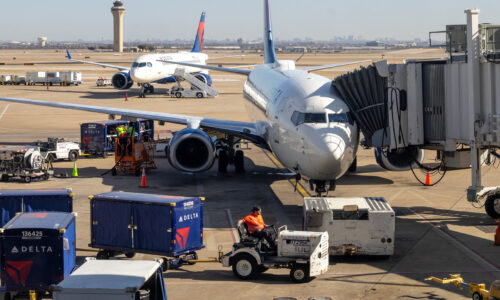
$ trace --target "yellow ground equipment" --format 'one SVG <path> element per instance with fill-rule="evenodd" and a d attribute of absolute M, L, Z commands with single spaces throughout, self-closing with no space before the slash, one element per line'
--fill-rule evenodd
<path fill-rule="evenodd" d="M 113 177 L 119 173 L 135 174 L 138 177 L 141 173 L 142 168 L 148 169 L 156 169 L 156 166 L 154 162 L 155 144 L 151 142 L 145 142 L 137 141 L 136 138 L 117 138 L 115 145 L 115 165 L 112 170 Z"/>
<path fill-rule="evenodd" d="M 486 290 L 486 284 L 467 283 L 463 281 L 465 280 L 458 274 L 450 274 L 450 278 L 439 279 L 435 277 L 431 277 L 424 279 L 427 280 L 437 282 L 443 284 L 452 284 L 461 290 L 464 290 L 464 288 L 467 288 L 472 297 L 473 300 L 496 300 L 500 299 L 500 280 L 496 280 L 491 284 L 490 291 Z"/>

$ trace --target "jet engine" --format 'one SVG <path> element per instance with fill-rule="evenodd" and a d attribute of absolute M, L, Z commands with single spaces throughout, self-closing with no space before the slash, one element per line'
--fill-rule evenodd
<path fill-rule="evenodd" d="M 422 163 L 424 156 L 424 150 L 417 148 L 419 147 L 410 146 L 410 147 L 391 150 L 380 148 L 375 148 L 375 154 L 376 162 L 383 168 L 387 170 L 394 171 L 405 171 L 410 169 L 410 166 L 414 167 L 418 167 L 416 161 Z"/>
<path fill-rule="evenodd" d="M 212 140 L 206 133 L 198 129 L 183 129 L 175 134 L 171 140 L 168 149 L 168 154 L 167 154 L 169 162 L 173 167 L 179 170 L 187 172 L 201 172 L 210 168 L 214 163 L 216 154 L 214 142 Z"/>
<path fill-rule="evenodd" d="M 210 76 L 206 74 L 202 73 L 198 73 L 194 75 L 198 80 L 202 81 L 209 86 L 213 85 L 212 84 L 212 80 Z"/>
<path fill-rule="evenodd" d="M 129 89 L 133 84 L 133 82 L 128 72 L 119 72 L 115 74 L 114 74 L 112 78 L 112 84 L 114 88 L 122 90 L 125 89 Z"/>

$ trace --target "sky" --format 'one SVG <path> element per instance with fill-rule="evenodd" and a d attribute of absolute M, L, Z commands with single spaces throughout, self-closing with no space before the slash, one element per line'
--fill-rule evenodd
<path fill-rule="evenodd" d="M 286 40 L 310 38 L 316 40 L 329 40 L 336 36 L 348 36 L 361 37 L 367 40 L 386 37 L 391 37 L 400 40 L 408 40 L 416 38 L 427 39 L 429 31 L 444 30 L 445 24 L 465 24 L 464 10 L 468 8 L 477 8 L 481 10 L 480 23 L 489 23 L 500 24 L 500 0 L 376 0 L 352 0 L 348 1 L 330 0 L 271 0 L 271 5 L 274 35 L 276 39 Z M 166 40 L 193 40 L 201 11 L 207 11 L 205 38 L 218 40 L 243 38 L 247 40 L 256 40 L 262 36 L 263 0 L 122 0 L 126 9 L 124 20 L 124 40 L 128 41 L 153 39 Z M 111 9 L 113 1 L 107 0 L 7 0 L 2 0 L 2 7 L 0 14 L 3 28 L 0 32 L 0 41 L 35 41 L 38 36 L 47 36 L 49 41 L 76 41 L 80 39 L 86 41 L 113 40 Z"/>

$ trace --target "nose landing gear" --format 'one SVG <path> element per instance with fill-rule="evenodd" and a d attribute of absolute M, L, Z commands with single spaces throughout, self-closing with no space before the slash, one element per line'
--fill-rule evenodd
<path fill-rule="evenodd" d="M 147 97 L 145 95 L 148 91 L 151 94 L 155 93 L 154 92 L 154 86 L 148 83 L 145 83 L 140 85 L 139 98 L 143 98 Z"/>
<path fill-rule="evenodd" d="M 325 196 L 328 195 L 329 190 L 330 191 L 334 191 L 336 187 L 336 185 L 335 180 L 326 181 L 322 180 L 309 180 L 310 190 L 315 192 L 317 197 Z"/>

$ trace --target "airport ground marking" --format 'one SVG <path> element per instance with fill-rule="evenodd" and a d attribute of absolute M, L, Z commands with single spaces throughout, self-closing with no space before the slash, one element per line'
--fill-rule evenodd
<path fill-rule="evenodd" d="M 305 189 L 303 185 L 294 178 L 290 178 L 292 179 L 288 179 L 288 180 L 293 187 L 296 188 L 299 193 L 303 197 L 311 197 L 311 194 Z M 262 150 L 264 153 L 271 161 L 276 167 L 281 169 L 285 169 L 285 168 L 272 153 L 267 153 L 266 151 Z"/>
<path fill-rule="evenodd" d="M 7 110 L 10 105 L 11 104 L 7 104 L 6 106 L 0 115 L 0 121 L 4 115 L 5 114 Z"/>
<path fill-rule="evenodd" d="M 233 244 L 236 243 L 236 240 L 234 232 L 234 225 L 232 217 L 230 210 L 231 209 L 225 209 L 225 211 L 229 227 L 229 228 L 233 242 Z"/>

